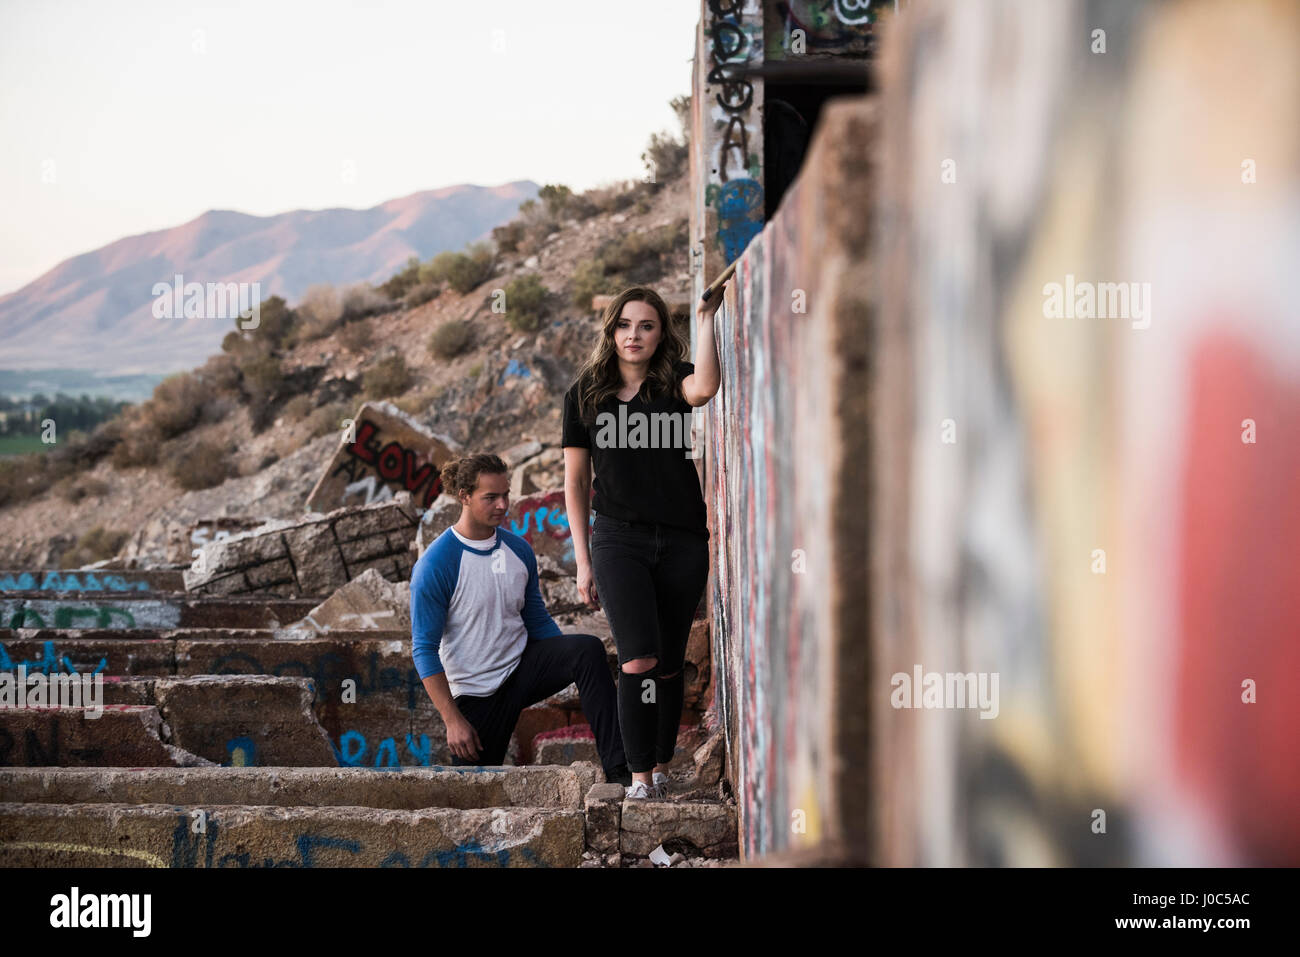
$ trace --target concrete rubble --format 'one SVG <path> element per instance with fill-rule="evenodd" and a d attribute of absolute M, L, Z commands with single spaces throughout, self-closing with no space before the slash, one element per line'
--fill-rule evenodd
<path fill-rule="evenodd" d="M 408 581 L 415 559 L 410 548 L 421 515 L 405 491 L 389 501 L 358 507 L 343 507 L 323 515 L 313 513 L 296 520 L 281 520 L 204 546 L 190 569 L 185 572 L 185 586 L 190 593 L 204 595 L 326 596 L 372 567 L 391 581 Z"/>
<path fill-rule="evenodd" d="M 370 568 L 339 589 L 325 601 L 315 607 L 302 619 L 276 631 L 277 638 L 298 639 L 327 634 L 336 631 L 371 631 L 394 632 L 410 635 L 410 581 L 394 583 L 384 578 L 376 568 Z"/>

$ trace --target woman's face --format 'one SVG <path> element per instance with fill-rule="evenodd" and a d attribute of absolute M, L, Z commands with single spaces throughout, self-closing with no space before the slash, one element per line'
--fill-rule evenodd
<path fill-rule="evenodd" d="M 616 350 L 620 359 L 630 363 L 647 363 L 655 353 L 663 334 L 658 313 L 651 304 L 641 301 L 628 301 L 623 306 L 619 318 L 615 320 L 613 335 Z"/>

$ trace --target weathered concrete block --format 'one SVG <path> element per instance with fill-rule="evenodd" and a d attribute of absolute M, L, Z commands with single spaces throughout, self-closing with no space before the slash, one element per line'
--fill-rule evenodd
<path fill-rule="evenodd" d="M 245 593 L 284 595 L 328 595 L 373 566 L 392 581 L 407 580 L 415 559 L 409 547 L 419 521 L 419 513 L 404 492 L 389 501 L 358 507 L 345 507 L 323 515 L 313 514 L 300 520 L 271 522 L 260 528 L 205 545 L 192 567 L 185 572 L 186 587 L 192 593 L 229 595 Z M 294 582 L 284 580 L 286 566 Z"/>
<path fill-rule="evenodd" d="M 89 708 L 0 709 L 0 765 L 27 767 L 58 766 L 126 766 L 130 767 L 207 765 L 213 763 L 162 740 L 163 723 L 157 707 L 134 705 L 105 705 L 99 718 L 88 718 Z"/>
<path fill-rule="evenodd" d="M 620 840 L 621 852 L 626 855 L 645 856 L 662 843 L 672 840 L 687 842 L 700 855 L 713 858 L 735 857 L 738 853 L 736 816 L 734 807 L 719 803 L 646 800 L 625 800 L 621 811 Z"/>
<path fill-rule="evenodd" d="M 621 812 L 625 794 L 624 786 L 615 782 L 592 785 L 583 802 L 586 814 L 585 829 L 586 846 L 588 850 L 604 854 L 619 851 Z"/>
<path fill-rule="evenodd" d="M 579 612 L 588 607 L 578 594 L 575 577 L 540 579 L 539 584 L 543 599 L 549 612 L 553 614 L 563 614 Z"/>
<path fill-rule="evenodd" d="M 316 688 L 315 714 L 338 750 L 341 764 L 370 767 L 426 766 L 450 760 L 445 751 L 445 727 L 425 692 L 411 659 L 409 638 L 338 638 L 332 637 L 293 641 L 177 641 L 175 670 L 182 676 L 221 674 L 259 674 L 309 677 Z"/>
<path fill-rule="evenodd" d="M 599 756 L 594 736 L 589 726 L 583 725 L 572 725 L 568 727 L 538 734 L 533 741 L 533 764 L 538 765 L 568 765 L 575 761 L 589 761 L 599 764 Z"/>
<path fill-rule="evenodd" d="M 20 591 L 49 593 L 48 597 L 72 592 L 79 593 L 176 593 L 184 591 L 183 577 L 179 571 L 163 570 L 124 570 L 104 568 L 84 568 L 73 570 L 39 569 L 9 570 L 0 571 L 0 592 Z"/>
<path fill-rule="evenodd" d="M 64 637 L 44 637 L 38 640 L 18 637 L 0 641 L 0 670 L 12 671 L 24 664 L 29 674 L 38 671 L 48 675 L 72 671 L 124 676 L 168 675 L 175 671 L 175 642 L 167 639 L 127 639 Z M 60 635 L 53 631 L 31 632 L 20 630 L 9 633 L 20 637 L 30 634 Z M 70 632 L 73 637 L 82 633 Z"/>
<path fill-rule="evenodd" d="M 209 676 L 157 679 L 154 690 L 157 707 L 166 719 L 175 745 L 219 764 L 274 766 L 331 767 L 337 765 L 332 742 L 313 712 L 313 686 L 308 678 L 243 675 L 239 676 Z"/>
<path fill-rule="evenodd" d="M 532 743 L 539 733 L 567 726 L 569 722 L 569 712 L 541 704 L 537 704 L 523 709 L 516 725 L 514 736 L 519 745 L 519 764 L 533 764 L 533 752 Z"/>
<path fill-rule="evenodd" d="M 329 599 L 312 609 L 307 617 L 289 626 L 287 630 L 303 637 L 340 631 L 357 631 L 376 630 L 401 632 L 407 635 L 411 633 L 409 582 L 391 583 L 375 569 L 369 569 L 334 592 Z"/>
<path fill-rule="evenodd" d="M 438 496 L 428 509 L 424 513 L 418 528 L 415 540 L 415 553 L 417 558 L 422 555 L 425 549 L 441 534 L 458 520 L 462 510 L 460 503 L 449 494 L 444 493 Z"/>
<path fill-rule="evenodd" d="M 441 489 L 439 473 L 443 465 L 453 457 L 457 444 L 448 437 L 433 434 L 391 403 L 364 403 L 355 415 L 354 441 L 341 443 L 307 499 L 307 507 L 313 511 L 326 512 L 348 505 L 380 503 L 405 490 L 421 509 L 428 507 Z"/>
<path fill-rule="evenodd" d="M 221 805 L 348 806 L 413 810 L 428 807 L 471 808 L 510 807 L 544 807 L 580 809 L 599 772 L 588 764 L 567 768 L 428 768 L 395 770 L 379 774 L 362 768 L 268 768 L 246 767 L 134 768 L 0 768 L 0 793 L 15 803 L 85 804 L 90 803 L 141 804 L 170 803 L 194 807 Z"/>
<path fill-rule="evenodd" d="M 715 786 L 720 779 L 723 771 L 725 758 L 725 736 L 719 731 L 711 735 L 707 741 L 695 750 L 693 757 L 695 768 L 695 786 Z"/>
<path fill-rule="evenodd" d="M 59 598 L 16 597 L 19 593 L 7 593 L 13 596 L 0 599 L 0 624 L 8 628 L 56 628 L 60 629 L 105 628 L 175 628 L 181 624 L 182 604 L 174 598 L 168 599 L 149 598 L 125 599 L 121 597 L 89 596 L 71 593 Z"/>
<path fill-rule="evenodd" d="M 699 619 L 693 622 L 687 644 L 683 671 L 684 685 L 683 691 L 685 707 L 707 707 L 711 702 L 710 688 L 712 671 L 711 667 L 710 626 L 708 619 Z"/>
<path fill-rule="evenodd" d="M 577 867 L 582 861 L 585 816 L 582 810 L 526 808 L 388 810 L 354 807 L 258 807 L 200 806 L 206 811 L 204 832 L 192 834 L 190 810 L 167 805 L 90 804 L 86 805 L 0 804 L 0 866 L 309 867 L 323 866 L 490 867 Z"/>

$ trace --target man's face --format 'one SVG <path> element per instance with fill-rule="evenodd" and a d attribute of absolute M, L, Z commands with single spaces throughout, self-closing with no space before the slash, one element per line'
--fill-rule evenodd
<path fill-rule="evenodd" d="M 500 473 L 480 472 L 474 492 L 470 495 L 461 497 L 461 503 L 469 509 L 474 520 L 483 525 L 496 526 L 504 519 L 509 507 L 509 496 L 510 478 L 508 474 Z"/>

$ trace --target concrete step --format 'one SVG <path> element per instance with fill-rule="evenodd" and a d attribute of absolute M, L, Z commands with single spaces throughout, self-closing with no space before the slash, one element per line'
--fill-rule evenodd
<path fill-rule="evenodd" d="M 254 768 L 0 769 L 0 866 L 144 866 L 167 867 L 361 866 L 647 866 L 647 856 L 658 847 L 709 867 L 737 859 L 736 813 L 733 802 L 678 800 L 627 801 L 622 785 L 597 783 L 600 772 L 594 764 L 577 764 L 572 767 L 411 769 L 381 773 L 359 769 Z"/>
<path fill-rule="evenodd" d="M 734 803 L 715 800 L 673 798 L 663 799 L 627 799 L 622 784 L 594 784 L 584 799 L 586 814 L 586 844 L 588 852 L 602 857 L 606 865 L 626 864 L 634 860 L 646 858 L 661 845 L 668 854 L 680 853 L 685 857 L 720 859 L 735 859 L 738 855 L 737 817 Z"/>
<path fill-rule="evenodd" d="M 94 628 L 165 629 L 207 627 L 236 628 L 272 628 L 301 619 L 319 602 L 315 599 L 209 598 L 178 594 L 152 594 L 133 598 L 97 593 L 68 593 L 54 598 L 40 592 L 13 591 L 0 596 L 0 624 L 7 628 L 38 628 L 75 629 Z"/>
<path fill-rule="evenodd" d="M 115 570 L 11 569 L 0 571 L 0 593 L 15 592 L 41 593 L 53 597 L 70 592 L 85 593 L 138 593 L 167 592 L 184 593 L 183 572 L 176 570 Z"/>
<path fill-rule="evenodd" d="M 581 809 L 503 807 L 471 809 L 434 808 L 395 810 L 350 806 L 324 807 L 227 806 L 208 803 L 189 807 L 172 804 L 0 804 L 0 866 L 15 867 L 482 867 L 579 867 L 584 849 L 584 814 Z"/>
<path fill-rule="evenodd" d="M 157 707 L 146 705 L 112 705 L 104 707 L 98 717 L 90 717 L 96 709 L 80 707 L 0 709 L 0 766 L 35 767 L 49 766 L 64 767 L 141 767 L 202 765 L 211 763 L 163 740 L 163 722 Z"/>
<path fill-rule="evenodd" d="M 12 803 L 93 804 L 176 804 L 192 807 L 215 805 L 348 806 L 403 810 L 437 807 L 457 808 L 528 807 L 583 809 L 586 793 L 602 777 L 598 765 L 580 764 L 568 767 L 481 768 L 477 767 L 400 769 L 382 772 L 359 768 L 198 767 L 180 768 L 0 768 L 0 794 Z"/>
<path fill-rule="evenodd" d="M 409 637 L 376 637 L 374 632 L 293 641 L 221 637 L 229 633 L 248 635 L 256 632 L 217 629 L 210 631 L 123 632 L 124 637 L 102 637 L 113 633 L 100 630 L 81 632 L 101 637 L 48 637 L 52 631 L 11 631 L 9 641 L 0 640 L 0 671 L 15 671 L 21 664 L 30 673 L 103 673 L 107 702 L 153 704 L 149 685 L 131 679 L 236 674 L 310 678 L 314 685 L 313 710 L 336 751 L 337 764 L 371 767 L 428 766 L 450 762 L 445 745 L 445 727 L 412 666 Z M 551 698 L 523 710 L 506 760 L 517 765 L 538 762 L 531 745 L 537 734 L 586 723 L 575 687 L 571 686 Z M 208 749 L 201 752 L 222 764 L 234 760 L 236 743 L 224 756 Z M 698 714 L 690 707 L 682 712 L 685 724 L 698 722 Z M 269 761 L 244 749 L 244 759 L 265 765 Z M 275 763 L 295 764 L 299 761 L 283 760 Z M 345 690 L 354 698 L 345 702 Z"/>

